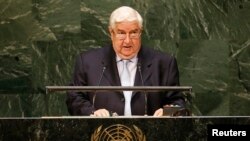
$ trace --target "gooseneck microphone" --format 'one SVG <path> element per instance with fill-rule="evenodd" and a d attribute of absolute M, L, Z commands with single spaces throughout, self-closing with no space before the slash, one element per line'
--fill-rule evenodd
<path fill-rule="evenodd" d="M 104 73 L 106 69 L 106 66 L 103 64 L 102 70 L 99 81 L 98 82 L 97 86 L 100 86 Z M 96 97 L 96 90 L 94 93 L 93 99 L 92 103 L 93 101 L 93 106 L 94 108 Z"/>
<path fill-rule="evenodd" d="M 138 61 L 137 65 L 140 77 L 142 86 L 144 86 L 144 83 L 141 70 L 141 63 L 139 62 Z M 144 90 L 143 92 L 144 94 L 145 106 L 144 104 L 145 112 L 145 116 L 147 116 L 147 94 Z"/>
<path fill-rule="evenodd" d="M 103 62 L 103 64 L 102 71 L 100 77 L 100 78 L 98 82 L 97 86 L 100 86 L 104 73 L 106 69 L 106 64 L 105 66 Z M 97 93 L 95 90 L 93 98 L 93 103 L 92 106 L 94 110 L 95 108 L 93 107 L 95 107 L 96 93 Z M 108 111 L 110 116 L 118 116 L 118 114 L 116 112 Z M 95 111 L 92 111 L 92 115 L 94 112 Z"/>
<path fill-rule="evenodd" d="M 103 77 L 104 73 L 106 69 L 106 66 L 103 66 L 102 71 L 98 84 L 99 87 L 101 82 L 101 81 Z"/>

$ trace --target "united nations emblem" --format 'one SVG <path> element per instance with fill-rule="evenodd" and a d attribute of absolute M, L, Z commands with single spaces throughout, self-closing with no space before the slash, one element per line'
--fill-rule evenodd
<path fill-rule="evenodd" d="M 97 128 L 94 132 L 91 137 L 91 141 L 146 141 L 146 138 L 142 131 L 136 126 L 134 124 L 132 128 L 130 128 L 124 125 L 120 124 L 114 124 L 116 125 L 112 125 L 104 129 L 102 125 Z"/>

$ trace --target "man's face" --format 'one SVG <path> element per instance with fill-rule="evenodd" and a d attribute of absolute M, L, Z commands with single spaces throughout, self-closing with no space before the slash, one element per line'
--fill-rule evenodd
<path fill-rule="evenodd" d="M 139 51 L 141 46 L 141 30 L 137 21 L 132 21 L 134 22 L 124 22 L 116 23 L 116 25 L 114 29 L 109 28 L 110 34 L 111 34 L 111 38 L 114 50 L 118 56 L 122 58 L 123 59 L 130 59 L 134 57 Z"/>

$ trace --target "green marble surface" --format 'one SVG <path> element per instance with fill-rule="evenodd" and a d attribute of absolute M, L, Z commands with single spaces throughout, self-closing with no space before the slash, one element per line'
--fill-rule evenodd
<path fill-rule="evenodd" d="M 93 48 L 98 48 L 110 43 L 107 27 L 110 12 L 119 6 L 124 5 L 132 6 L 140 12 L 144 19 L 143 43 L 165 52 L 169 52 L 177 58 L 180 74 L 181 85 L 193 86 L 192 100 L 190 106 L 194 115 L 215 116 L 225 116 L 250 115 L 249 105 L 250 101 L 250 0 L 163 0 L 159 1 L 151 0 L 119 0 L 115 1 L 105 0 L 77 0 L 71 1 L 53 0 L 0 0 L 0 117 L 20 117 L 53 116 L 68 115 L 65 102 L 65 93 L 56 93 L 45 95 L 45 86 L 50 85 L 66 85 L 70 82 L 75 57 L 79 52 Z"/>

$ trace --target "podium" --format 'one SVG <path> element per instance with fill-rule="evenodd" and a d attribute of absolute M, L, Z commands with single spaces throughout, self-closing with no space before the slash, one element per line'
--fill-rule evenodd
<path fill-rule="evenodd" d="M 149 117 L 118 117 L 102 118 L 69 116 L 71 117 L 56 117 L 10 118 L 0 118 L 0 141 L 10 141 L 14 140 L 33 141 L 73 141 L 112 141 L 118 139 L 126 141 L 130 140 L 131 141 L 186 141 L 190 140 L 195 141 L 200 141 L 207 140 L 208 136 L 208 125 L 219 125 L 223 124 L 240 125 L 250 125 L 250 117 L 195 117 L 191 116 L 187 117 L 163 117 L 159 118 Z"/>
<path fill-rule="evenodd" d="M 235 130 L 234 126 L 239 125 L 250 125 L 250 117 L 224 116 L 165 116 L 161 117 L 143 116 L 134 116 L 126 117 L 122 116 L 102 118 L 86 116 L 55 116 L 53 117 L 48 117 L 8 118 L 0 118 L 0 140 L 25 140 L 38 141 L 42 140 L 51 141 L 62 141 L 66 140 L 73 141 L 77 141 L 81 140 L 86 141 L 149 141 L 164 141 L 168 140 L 172 141 L 201 140 L 208 140 L 208 134 L 212 132 L 209 129 L 209 125 L 231 125 L 232 129 Z M 151 91 L 168 90 L 178 90 L 191 92 L 191 87 L 181 87 L 180 89 L 176 87 L 127 87 L 78 87 L 65 87 L 49 86 L 46 87 L 47 93 L 58 91 L 72 90 L 79 91 L 91 91 L 95 90 L 106 91 L 110 89 L 118 91 L 129 90 L 147 90 Z M 249 126 L 246 130 L 250 129 Z"/>
<path fill-rule="evenodd" d="M 61 141 L 77 141 L 81 140 L 86 141 L 116 141 L 114 140 L 123 141 L 163 141 L 170 140 L 168 141 L 204 140 L 208 140 L 208 135 L 210 132 L 209 125 L 250 125 L 250 117 L 243 117 L 231 116 L 227 117 L 217 116 L 165 116 L 161 117 L 143 116 L 133 116 L 127 117 L 123 116 L 103 118 L 86 116 L 54 116 L 52 117 L 48 117 L 8 118 L 0 118 L 0 140 L 26 140 L 37 141 L 44 140 L 48 141 L 52 140 Z M 74 91 L 93 91 L 93 88 L 101 91 L 105 91 L 110 89 L 120 91 L 125 90 L 146 90 L 141 87 L 129 87 L 123 88 L 119 87 L 75 87 Z M 71 89 L 73 87 L 65 87 L 49 86 L 51 87 L 46 87 L 47 93 L 57 91 L 63 91 Z M 147 90 L 158 91 L 161 87 L 157 87 L 153 88 L 148 86 Z M 165 90 L 176 90 L 178 89 L 175 87 L 170 88 L 165 86 Z M 182 87 L 184 91 L 190 92 L 190 87 Z"/>

